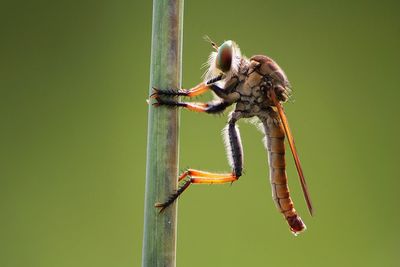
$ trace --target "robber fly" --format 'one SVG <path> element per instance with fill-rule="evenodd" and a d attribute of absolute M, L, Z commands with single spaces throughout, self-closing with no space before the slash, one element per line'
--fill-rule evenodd
<path fill-rule="evenodd" d="M 171 204 L 192 184 L 214 184 L 231 183 L 237 181 L 242 174 L 243 164 L 243 152 L 239 130 L 236 123 L 239 119 L 257 117 L 265 134 L 265 145 L 268 151 L 270 180 L 272 188 L 272 197 L 278 209 L 284 216 L 292 231 L 295 235 L 307 228 L 295 210 L 289 191 L 285 166 L 285 149 L 284 140 L 286 135 L 292 152 L 306 202 L 311 216 L 313 212 L 311 201 L 291 131 L 281 103 L 287 101 L 291 91 L 289 82 L 285 74 L 275 61 L 265 55 L 255 55 L 249 59 L 241 55 L 239 47 L 233 40 L 226 41 L 220 46 L 210 40 L 211 44 L 215 50 L 210 55 L 207 63 L 208 69 L 205 75 L 205 81 L 190 89 L 169 90 L 161 90 L 154 88 L 151 97 L 156 100 L 154 106 L 181 107 L 192 111 L 213 114 L 221 113 L 229 106 L 235 104 L 234 110 L 230 113 L 227 125 L 224 129 L 225 141 L 229 162 L 233 172 L 227 173 L 213 173 L 192 169 L 188 169 L 179 176 L 180 185 L 177 191 L 170 196 L 165 202 L 155 204 L 161 211 Z M 172 96 L 195 97 L 210 90 L 217 95 L 218 100 L 206 103 L 182 102 Z"/>

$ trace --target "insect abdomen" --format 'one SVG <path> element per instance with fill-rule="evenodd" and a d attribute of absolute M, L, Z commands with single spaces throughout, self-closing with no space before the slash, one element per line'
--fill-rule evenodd
<path fill-rule="evenodd" d="M 285 148 L 284 141 L 285 135 L 283 127 L 277 115 L 274 111 L 271 110 L 270 115 L 274 115 L 263 120 L 263 122 L 266 134 L 266 145 L 268 152 L 268 156 L 270 172 L 270 179 L 272 190 L 272 197 L 278 210 L 283 214 L 289 225 L 293 233 L 296 234 L 306 229 L 306 227 L 302 220 L 298 215 L 294 207 L 289 190 L 287 180 L 285 157 Z"/>

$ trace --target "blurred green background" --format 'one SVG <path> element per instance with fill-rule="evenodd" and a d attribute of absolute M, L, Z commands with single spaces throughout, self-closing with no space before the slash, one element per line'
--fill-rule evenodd
<path fill-rule="evenodd" d="M 309 228 L 304 234 L 294 237 L 273 204 L 268 179 L 267 159 L 259 132 L 250 124 L 240 123 L 245 155 L 245 176 L 232 186 L 192 186 L 179 203 L 177 266 L 400 266 L 399 199 L 400 176 L 398 169 L 399 133 L 400 36 L 399 1 L 252 1 L 185 1 L 183 60 L 183 86 L 189 87 L 199 83 L 203 70 L 199 68 L 206 60 L 212 47 L 201 38 L 205 33 L 219 43 L 227 39 L 237 40 L 245 55 L 266 54 L 275 59 L 285 70 L 293 86 L 295 103 L 285 104 L 317 213 L 313 219 L 308 215 L 292 159 L 288 159 L 288 172 L 295 205 Z M 140 266 L 143 223 L 147 114 L 152 6 L 151 1 L 2 1 L 0 11 L 0 267 L 105 266 Z M 229 170 L 220 133 L 227 118 L 183 111 L 181 117 L 180 168 L 191 167 L 214 171 Z"/>

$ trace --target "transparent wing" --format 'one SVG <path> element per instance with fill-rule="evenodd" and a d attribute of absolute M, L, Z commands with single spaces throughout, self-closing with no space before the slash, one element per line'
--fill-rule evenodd
<path fill-rule="evenodd" d="M 299 175 L 301 185 L 303 192 L 310 214 L 313 215 L 313 209 L 312 202 L 310 196 L 305 178 L 303 172 L 299 158 L 296 147 L 295 146 L 295 142 L 293 136 L 289 127 L 288 121 L 281 104 L 278 100 L 275 93 L 273 89 L 269 92 L 271 92 L 271 97 L 278 111 L 278 113 L 282 122 L 289 144 L 295 163 L 297 171 Z"/>

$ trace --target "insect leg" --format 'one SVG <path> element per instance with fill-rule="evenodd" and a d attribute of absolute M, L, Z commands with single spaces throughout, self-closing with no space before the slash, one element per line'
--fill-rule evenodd
<path fill-rule="evenodd" d="M 228 160 L 235 174 L 239 177 L 242 175 L 243 163 L 243 150 L 240 135 L 239 129 L 236 125 L 236 121 L 240 118 L 240 112 L 233 112 L 230 116 L 230 118 L 227 126 L 224 130 L 225 134 L 225 143 L 227 151 L 228 156 Z"/>
<path fill-rule="evenodd" d="M 192 97 L 200 95 L 204 93 L 210 89 L 213 84 L 219 81 L 223 78 L 223 74 L 218 76 L 205 82 L 203 82 L 190 89 L 181 89 L 175 90 L 171 89 L 167 90 L 160 90 L 156 88 L 153 87 L 153 92 L 150 97 L 153 98 L 157 98 L 160 96 L 183 96 Z"/>
<path fill-rule="evenodd" d="M 237 181 L 242 174 L 243 164 L 243 151 L 239 131 L 235 124 L 240 117 L 240 113 L 232 113 L 225 131 L 226 134 L 225 139 L 228 155 L 229 162 L 233 170 L 232 173 L 214 173 L 191 169 L 189 169 L 181 174 L 178 179 L 181 184 L 177 191 L 168 198 L 168 200 L 162 203 L 156 203 L 154 206 L 160 208 L 160 212 L 170 205 L 192 184 L 216 184 L 231 183 Z"/>
<path fill-rule="evenodd" d="M 156 203 L 154 207 L 160 208 L 160 212 L 161 212 L 170 205 L 192 184 L 217 184 L 230 183 L 235 181 L 239 178 L 235 174 L 231 173 L 214 173 L 196 170 L 192 169 L 188 169 L 188 170 L 181 174 L 179 178 L 179 182 L 180 180 L 182 185 L 181 185 L 176 192 L 171 195 L 165 202 L 161 203 Z M 184 178 L 189 177 L 189 180 Z"/>
<path fill-rule="evenodd" d="M 160 90 L 153 87 L 153 92 L 150 97 L 158 100 L 160 96 L 168 96 L 172 97 L 175 96 L 179 96 L 194 97 L 202 94 L 208 91 L 208 90 L 212 90 L 217 96 L 223 99 L 227 102 L 234 102 L 239 97 L 235 95 L 231 95 L 232 90 L 239 84 L 238 79 L 232 79 L 222 88 L 215 83 L 222 79 L 222 76 L 219 76 L 206 82 L 201 83 L 194 87 L 190 89 L 181 89 L 175 90 L 171 89 L 165 90 Z"/>
<path fill-rule="evenodd" d="M 238 93 L 234 94 L 234 89 L 238 86 L 239 82 L 237 78 L 233 78 L 230 80 L 226 82 L 228 83 L 225 83 L 223 88 L 218 85 L 219 84 L 214 83 L 209 85 L 210 89 L 211 90 L 219 97 L 223 99 L 228 102 L 234 102 L 238 100 L 240 96 Z"/>
<path fill-rule="evenodd" d="M 153 88 L 153 92 L 150 97 L 153 98 L 157 98 L 161 96 L 181 96 L 194 97 L 202 94 L 206 92 L 210 89 L 209 85 L 205 83 L 201 83 L 196 86 L 192 88 L 188 89 L 181 89 L 175 90 L 171 89 L 165 90 L 160 90 L 156 88 Z"/>
<path fill-rule="evenodd" d="M 229 103 L 224 101 L 220 102 L 196 103 L 184 102 L 176 101 L 168 99 L 159 99 L 161 98 L 157 99 L 158 103 L 153 104 L 157 106 L 162 105 L 172 107 L 182 107 L 192 111 L 199 112 L 203 112 L 213 114 L 219 113 L 223 111 L 230 105 L 232 104 Z"/>

